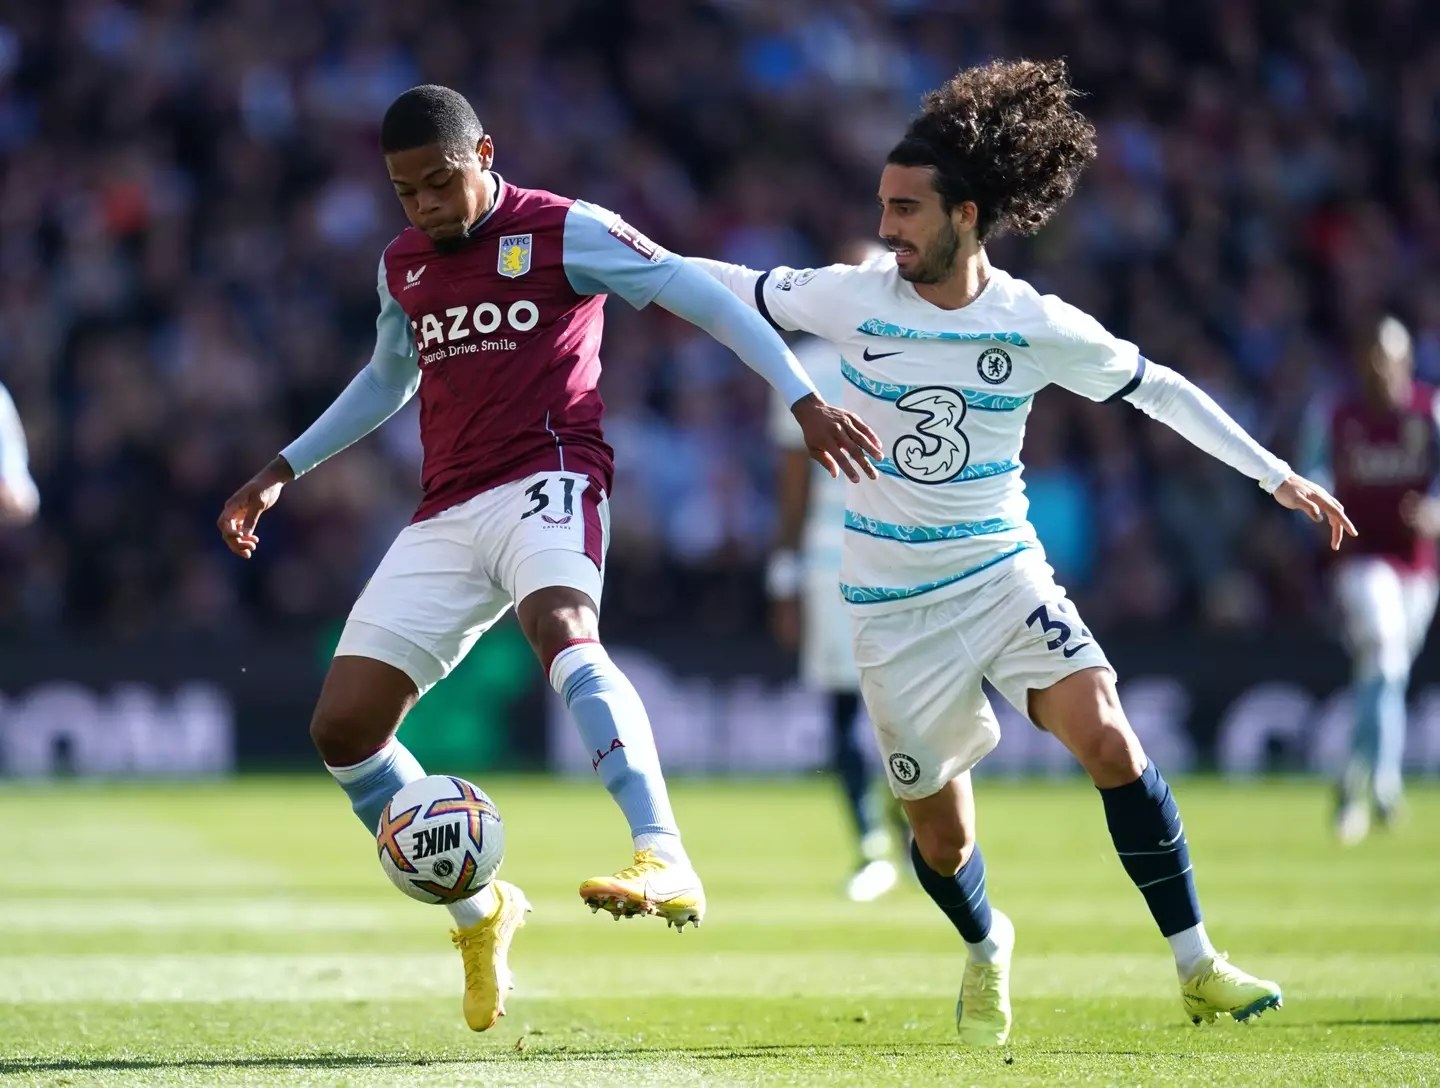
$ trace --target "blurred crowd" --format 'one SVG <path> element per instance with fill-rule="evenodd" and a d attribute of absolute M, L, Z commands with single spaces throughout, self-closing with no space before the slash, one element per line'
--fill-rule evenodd
<path fill-rule="evenodd" d="M 995 56 L 1066 56 L 1100 134 L 1100 159 L 1065 212 L 1037 238 L 996 243 L 995 262 L 1080 306 L 1203 386 L 1261 440 L 1288 456 L 1307 405 L 1349 381 L 1348 337 L 1356 325 L 1391 309 L 1413 326 L 1421 376 L 1440 380 L 1440 8 L 1423 0 L 1172 3 L 1161 0 L 550 0 L 522 5 L 474 0 L 56 0 L 0 8 L 0 372 L 26 419 L 43 506 L 39 525 L 0 536 L 0 624 L 21 632 L 59 626 L 117 635 L 248 630 L 341 615 L 416 500 L 419 450 L 411 412 L 293 488 L 260 526 L 261 551 L 248 565 L 225 552 L 212 525 L 225 497 L 318 413 L 368 356 L 373 337 L 375 262 L 403 221 L 376 149 L 377 122 L 393 96 L 419 81 L 451 84 L 472 98 L 508 179 L 609 205 L 670 249 L 764 266 L 824 263 L 846 239 L 874 235 L 877 170 L 922 93 L 959 67 Z M 1124 406 L 1096 406 L 1058 390 L 1037 398 L 1024 451 L 1034 516 L 1055 564 L 1094 627 L 1282 625 L 1316 613 L 1323 558 L 1310 526 L 1273 508 L 1257 488 Z M 744 630 L 761 623 L 760 567 L 773 529 L 765 386 L 730 355 L 671 316 L 610 303 L 604 356 L 609 435 L 618 452 L 608 629 L 672 617 L 691 626 Z"/>

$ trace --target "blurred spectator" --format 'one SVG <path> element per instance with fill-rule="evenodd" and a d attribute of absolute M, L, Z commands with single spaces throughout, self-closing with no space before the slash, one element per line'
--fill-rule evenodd
<path fill-rule="evenodd" d="M 415 498 L 418 454 L 413 411 L 291 492 L 261 526 L 262 549 L 250 565 L 229 560 L 211 527 L 223 497 L 320 411 L 369 353 L 375 262 L 402 222 L 374 147 L 379 115 L 399 90 L 422 80 L 451 83 L 471 97 L 497 144 L 499 170 L 516 181 L 609 204 L 670 248 L 764 265 L 810 263 L 844 237 L 874 231 L 873 192 L 880 161 L 922 93 L 956 68 L 995 55 L 1067 55 L 1100 132 L 1101 157 L 1068 210 L 1037 239 L 998 242 L 995 261 L 1084 308 L 1193 378 L 1284 456 L 1310 397 L 1346 380 L 1346 327 L 1385 306 L 1414 324 L 1420 377 L 1440 380 L 1440 7 L 1417 0 L 1169 5 L 1150 0 L 955 2 L 951 0 L 557 0 L 521 5 L 443 0 L 62 0 L 8 5 L 0 16 L 0 372 L 24 414 L 45 502 L 39 527 L 3 542 L 0 623 L 11 630 L 58 623 L 122 634 L 165 628 L 201 632 L 309 621 L 343 611 Z M 1026 449 L 1035 520 L 1063 577 L 1099 627 L 1193 619 L 1217 625 L 1282 622 L 1315 607 L 1318 548 L 1303 523 L 1268 512 L 1258 490 L 1122 407 L 1094 406 L 1057 391 L 1038 403 Z M 740 364 L 668 317 L 613 305 L 604 358 L 618 464 L 610 626 L 642 622 L 687 603 L 696 623 L 760 630 L 756 565 L 770 530 L 763 388 Z"/>

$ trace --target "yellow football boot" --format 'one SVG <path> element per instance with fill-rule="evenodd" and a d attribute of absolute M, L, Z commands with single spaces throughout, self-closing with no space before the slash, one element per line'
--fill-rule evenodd
<path fill-rule="evenodd" d="M 1282 989 L 1275 982 L 1256 978 L 1236 968 L 1220 953 L 1202 964 L 1192 976 L 1181 984 L 1182 999 L 1186 1016 L 1197 1024 L 1213 1022 L 1225 1013 L 1242 1022 L 1273 1008 L 1279 1008 L 1283 1005 Z"/>
<path fill-rule="evenodd" d="M 476 1032 L 488 1030 L 505 1014 L 504 1004 L 508 992 L 514 987 L 508 963 L 508 951 L 516 931 L 525 924 L 525 915 L 532 909 L 524 894 L 517 886 L 496 879 L 492 883 L 498 907 L 490 916 L 469 927 L 452 931 L 450 940 L 460 951 L 464 966 L 465 986 L 463 1008 L 466 1024 Z"/>
<path fill-rule="evenodd" d="M 1003 1045 L 1008 1038 L 1012 1024 L 1009 978 L 1015 937 L 1013 925 L 1007 916 L 998 911 L 992 911 L 992 934 L 1000 948 L 994 964 L 982 964 L 968 960 L 963 976 L 961 993 L 956 1008 L 956 1028 L 963 1044 L 978 1047 L 994 1047 Z"/>
<path fill-rule="evenodd" d="M 642 915 L 657 915 L 666 919 L 667 924 L 681 930 L 689 923 L 699 926 L 705 911 L 705 895 L 699 877 L 689 865 L 666 862 L 648 848 L 636 851 L 632 865 L 611 876 L 591 878 L 580 885 L 579 896 L 595 911 L 605 909 L 617 919 Z"/>

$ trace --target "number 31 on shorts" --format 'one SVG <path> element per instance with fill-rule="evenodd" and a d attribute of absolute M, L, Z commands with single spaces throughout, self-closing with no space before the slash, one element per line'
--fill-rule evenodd
<path fill-rule="evenodd" d="M 557 525 L 567 523 L 574 514 L 577 478 L 571 476 L 554 476 L 540 479 L 524 491 L 531 505 L 520 515 L 522 521 L 538 514 L 548 524 Z"/>
<path fill-rule="evenodd" d="M 520 515 L 521 522 L 538 514 L 545 525 L 568 525 L 579 511 L 580 499 L 590 484 L 587 478 L 569 472 L 548 473 L 523 490 L 526 507 Z"/>

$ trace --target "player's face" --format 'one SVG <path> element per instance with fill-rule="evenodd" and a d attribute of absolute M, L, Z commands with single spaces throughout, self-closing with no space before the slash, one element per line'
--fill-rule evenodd
<path fill-rule="evenodd" d="M 1413 369 L 1412 361 L 1408 351 L 1400 352 L 1389 350 L 1383 344 L 1375 343 L 1368 351 L 1362 361 L 1361 368 L 1362 381 L 1371 399 L 1398 409 L 1410 399 Z"/>
<path fill-rule="evenodd" d="M 899 275 L 910 282 L 926 284 L 944 283 L 957 272 L 961 248 L 961 237 L 955 222 L 957 213 L 946 211 L 933 183 L 933 170 L 928 167 L 905 167 L 889 163 L 882 173 L 878 196 L 881 209 L 880 238 L 895 254 Z"/>
<path fill-rule="evenodd" d="M 459 244 L 472 224 L 486 211 L 489 193 L 484 177 L 493 161 L 493 143 L 487 134 L 474 149 L 461 150 L 433 144 L 385 155 L 385 160 L 394 189 L 411 224 L 425 233 L 438 248 L 442 249 Z"/>

